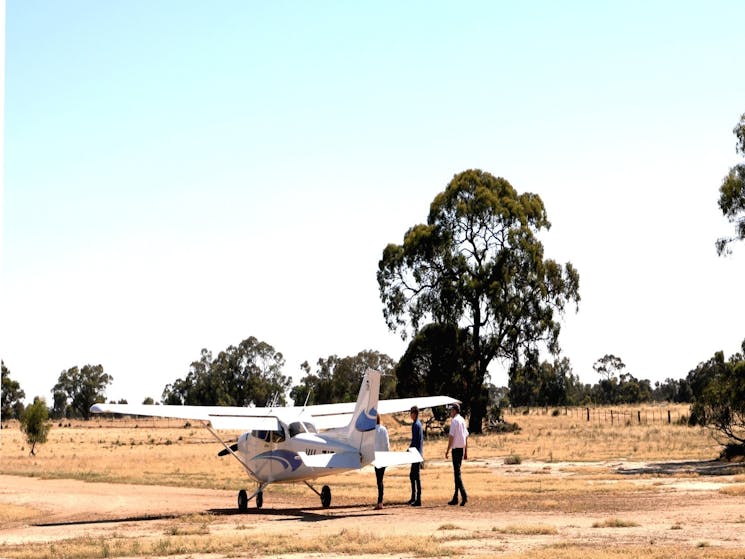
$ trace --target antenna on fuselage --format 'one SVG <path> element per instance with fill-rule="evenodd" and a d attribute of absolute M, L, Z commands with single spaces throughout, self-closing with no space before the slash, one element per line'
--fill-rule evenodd
<path fill-rule="evenodd" d="M 281 394 L 279 392 L 275 392 L 272 396 L 270 400 L 268 402 L 268 407 L 270 408 L 274 408 L 278 406 L 279 404 Z"/>
<path fill-rule="evenodd" d="M 312 392 L 312 388 L 310 388 L 307 395 L 306 396 L 305 402 L 303 406 L 304 409 L 307 406 L 309 398 Z"/>

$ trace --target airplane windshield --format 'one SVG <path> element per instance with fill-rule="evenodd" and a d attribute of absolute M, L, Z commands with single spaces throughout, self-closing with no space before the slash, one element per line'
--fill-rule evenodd
<path fill-rule="evenodd" d="M 317 433 L 317 431 L 315 427 L 312 423 L 304 422 L 303 421 L 303 425 L 304 425 L 307 432 L 310 433 Z"/>

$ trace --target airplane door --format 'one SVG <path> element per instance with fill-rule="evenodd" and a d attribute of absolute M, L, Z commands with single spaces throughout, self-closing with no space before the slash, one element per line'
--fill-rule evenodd
<path fill-rule="evenodd" d="M 287 465 L 288 465 L 287 455 L 288 451 L 284 448 L 286 440 L 284 426 L 280 424 L 278 430 L 267 431 L 261 430 L 253 431 L 252 436 L 253 448 L 251 461 L 254 472 L 262 481 L 273 481 L 277 479 L 282 479 L 288 471 Z"/>

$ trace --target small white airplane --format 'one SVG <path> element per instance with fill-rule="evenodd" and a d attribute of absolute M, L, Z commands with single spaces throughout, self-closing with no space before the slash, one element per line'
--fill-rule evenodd
<path fill-rule="evenodd" d="M 359 469 L 369 464 L 379 467 L 385 467 L 420 462 L 424 459 L 414 447 L 402 452 L 380 452 L 374 450 L 374 433 L 377 415 L 406 411 L 415 405 L 421 409 L 459 402 L 447 396 L 434 396 L 383 400 L 379 400 L 380 372 L 368 368 L 364 375 L 356 403 L 321 404 L 298 407 L 244 407 L 113 404 L 94 404 L 90 412 L 173 418 L 200 421 L 225 448 L 218 455 L 233 455 L 259 487 L 250 496 L 244 488 L 238 492 L 238 510 L 246 511 L 250 500 L 254 499 L 258 510 L 263 506 L 263 492 L 269 484 L 302 481 L 321 498 L 322 507 L 329 508 L 331 501 L 331 489 L 325 484 L 319 493 L 308 481 L 345 471 Z M 228 445 L 216 430 L 245 430 L 235 444 Z"/>

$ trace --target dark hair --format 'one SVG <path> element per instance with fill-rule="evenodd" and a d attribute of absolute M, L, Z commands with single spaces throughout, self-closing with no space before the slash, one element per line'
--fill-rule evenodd
<path fill-rule="evenodd" d="M 458 413 L 460 412 L 460 408 L 458 403 L 454 403 L 451 405 L 451 409 L 453 409 Z"/>
<path fill-rule="evenodd" d="M 417 406 L 412 406 L 410 410 L 410 413 L 414 414 L 418 417 L 419 410 Z"/>

